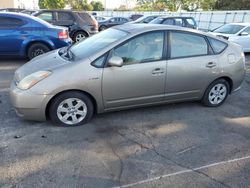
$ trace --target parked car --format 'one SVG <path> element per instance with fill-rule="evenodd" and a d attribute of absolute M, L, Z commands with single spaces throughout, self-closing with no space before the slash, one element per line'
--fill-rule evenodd
<path fill-rule="evenodd" d="M 197 24 L 194 18 L 192 17 L 159 17 L 155 19 L 150 22 L 150 24 L 158 24 L 171 25 L 185 27 L 195 29 L 197 29 Z"/>
<path fill-rule="evenodd" d="M 129 16 L 129 19 L 133 21 L 134 21 L 143 16 L 142 14 L 133 14 Z"/>
<path fill-rule="evenodd" d="M 52 25 L 46 22 L 35 17 L 20 13 L 0 13 L 0 56 L 16 56 L 27 57 L 30 59 L 54 49 L 60 48 L 71 44 L 71 40 L 69 37 L 67 28 L 60 27 Z"/>
<path fill-rule="evenodd" d="M 226 24 L 216 29 L 212 32 L 210 33 L 216 35 L 232 42 L 234 42 L 242 46 L 244 52 L 250 52 L 250 23 L 229 23 L 231 24 Z"/>
<path fill-rule="evenodd" d="M 160 16 L 155 15 L 151 15 L 149 16 L 143 16 L 139 18 L 134 21 L 127 22 L 130 23 L 134 24 L 139 23 L 148 23 L 157 18 L 158 17 Z"/>
<path fill-rule="evenodd" d="M 77 12 L 69 10 L 42 10 L 32 15 L 42 19 L 54 25 L 62 26 L 70 28 L 69 29 L 69 34 L 73 41 L 78 42 L 85 39 L 90 36 L 95 34 L 98 33 L 98 23 L 93 16 L 86 12 Z"/>
<path fill-rule="evenodd" d="M 245 73 L 245 57 L 240 46 L 211 35 L 197 31 L 179 27 L 147 25 L 143 24 L 124 24 L 104 31 L 70 47 L 54 51 L 36 58 L 18 69 L 15 74 L 10 91 L 11 100 L 18 115 L 26 119 L 42 121 L 49 117 L 53 123 L 70 126 L 83 124 L 90 120 L 94 112 L 99 113 L 136 107 L 140 106 L 194 100 L 201 101 L 205 106 L 216 107 L 222 105 L 229 94 L 239 89 L 244 79 Z M 165 40 L 168 36 L 170 40 Z"/>
<path fill-rule="evenodd" d="M 12 8 L 2 8 L 1 10 L 0 8 L 0 12 L 20 12 L 26 9 Z"/>
<path fill-rule="evenodd" d="M 129 22 L 129 19 L 124 17 L 113 17 L 108 19 L 107 19 L 103 21 L 99 21 L 99 31 L 102 31 L 113 26 L 119 25 Z"/>
<path fill-rule="evenodd" d="M 24 10 L 20 12 L 26 14 L 31 15 L 36 12 L 38 11 L 35 10 Z"/>
<path fill-rule="evenodd" d="M 100 21 L 104 21 L 108 19 L 107 17 L 97 16 L 95 16 L 95 18 L 99 24 Z"/>

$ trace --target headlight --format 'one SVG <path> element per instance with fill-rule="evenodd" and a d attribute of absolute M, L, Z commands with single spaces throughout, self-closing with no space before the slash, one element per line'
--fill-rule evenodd
<path fill-rule="evenodd" d="M 49 76 L 52 72 L 50 71 L 39 71 L 34 73 L 33 73 L 29 75 L 24 78 L 18 83 L 17 87 L 22 90 L 26 90 L 30 88 L 42 80 Z"/>

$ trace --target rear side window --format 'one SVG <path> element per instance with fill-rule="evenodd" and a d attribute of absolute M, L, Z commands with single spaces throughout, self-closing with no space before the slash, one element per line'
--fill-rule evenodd
<path fill-rule="evenodd" d="M 94 21 L 94 18 L 92 17 L 93 16 L 87 13 L 78 13 L 78 14 L 84 22 L 91 23 L 91 25 Z"/>
<path fill-rule="evenodd" d="M 58 15 L 58 20 L 74 20 L 74 18 L 70 13 L 66 12 L 59 12 L 57 13 Z"/>
<path fill-rule="evenodd" d="M 53 16 L 52 12 L 44 12 L 40 14 L 37 16 L 37 17 L 43 20 L 48 21 L 52 21 L 53 20 Z"/>
<path fill-rule="evenodd" d="M 183 24 L 183 20 L 180 18 L 175 18 L 175 25 L 177 26 L 181 26 L 182 28 Z"/>
<path fill-rule="evenodd" d="M 171 32 L 170 35 L 171 55 L 170 53 L 171 58 L 176 58 L 187 57 L 198 56 L 207 55 L 208 53 L 208 45 L 205 38 L 199 35 L 192 34 L 179 32 Z"/>
<path fill-rule="evenodd" d="M 227 44 L 226 43 L 212 38 L 208 38 L 209 41 L 212 47 L 215 54 L 218 54 L 225 50 L 225 49 L 227 46 Z"/>
<path fill-rule="evenodd" d="M 22 26 L 26 24 L 22 19 L 15 18 L 9 17 L 0 17 L 0 28 L 17 28 Z"/>

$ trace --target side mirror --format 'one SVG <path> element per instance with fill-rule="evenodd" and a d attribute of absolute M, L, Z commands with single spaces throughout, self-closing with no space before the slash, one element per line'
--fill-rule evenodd
<path fill-rule="evenodd" d="M 239 35 L 242 36 L 248 36 L 248 33 L 247 32 L 243 32 Z"/>
<path fill-rule="evenodd" d="M 122 67 L 123 65 L 123 59 L 121 57 L 117 56 L 114 56 L 110 58 L 108 62 L 108 65 L 115 67 Z"/>

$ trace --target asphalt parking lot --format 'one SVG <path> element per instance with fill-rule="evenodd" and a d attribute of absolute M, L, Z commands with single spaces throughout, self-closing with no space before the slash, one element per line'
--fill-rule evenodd
<path fill-rule="evenodd" d="M 49 122 L 35 122 L 25 121 L 17 117 L 10 103 L 8 95 L 8 88 L 16 68 L 23 64 L 26 60 L 0 60 L 0 187 L 8 188 L 21 187 L 82 187 L 86 188 L 127 187 L 151 188 L 182 187 L 198 188 L 203 187 L 216 188 L 233 187 L 249 187 L 250 183 L 250 78 L 250 55 L 247 55 L 247 75 L 240 91 L 231 95 L 223 106 L 216 108 L 207 108 L 196 102 L 166 105 L 129 110 L 97 115 L 86 126 L 67 128 L 54 126 Z"/>

